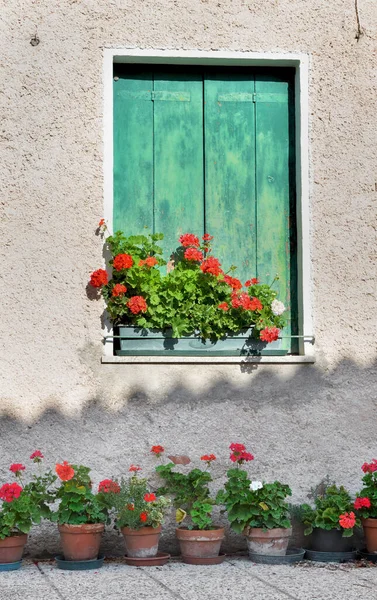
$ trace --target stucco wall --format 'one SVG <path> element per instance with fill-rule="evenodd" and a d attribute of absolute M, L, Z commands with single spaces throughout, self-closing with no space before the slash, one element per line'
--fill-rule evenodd
<path fill-rule="evenodd" d="M 0 229 L 2 333 L 0 378 L 2 459 L 5 474 L 9 462 L 23 460 L 37 447 L 42 449 L 52 464 L 61 458 L 92 465 L 96 479 L 125 472 L 131 462 L 145 463 L 146 470 L 152 467 L 147 452 L 152 443 L 163 443 L 169 450 L 198 458 L 202 452 L 214 452 L 222 457 L 214 472 L 220 479 L 227 466 L 227 447 L 230 441 L 245 441 L 256 456 L 251 469 L 256 478 L 279 478 L 292 486 L 296 502 L 327 473 L 355 490 L 359 484 L 360 464 L 376 455 L 376 196 L 376 66 L 377 8 L 374 0 L 358 0 L 364 35 L 357 42 L 354 0 L 242 0 L 141 0 L 87 1 L 73 0 L 18 2 L 14 0 L 3 9 L 1 38 L 2 190 Z M 102 242 L 93 232 L 103 213 L 103 49 L 109 47 L 298 52 L 310 55 L 310 163 L 311 239 L 316 365 L 187 365 L 100 365 L 102 302 L 86 296 L 86 286 L 90 272 L 102 264 Z M 36 530 L 29 546 L 31 552 L 53 551 L 56 543 L 51 527 L 45 540 Z M 30 39 L 37 32 L 40 44 L 32 47 Z"/>

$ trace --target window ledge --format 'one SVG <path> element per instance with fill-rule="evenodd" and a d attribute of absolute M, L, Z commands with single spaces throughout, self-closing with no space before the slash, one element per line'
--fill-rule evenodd
<path fill-rule="evenodd" d="M 198 357 L 183 356 L 102 356 L 101 360 L 102 364 L 131 364 L 135 363 L 154 364 L 245 364 L 249 363 L 262 364 L 293 364 L 316 363 L 315 355 L 287 355 L 285 356 L 264 356 L 260 357 L 254 356 L 247 357 L 237 356 L 220 357 L 212 356 L 196 356 Z"/>

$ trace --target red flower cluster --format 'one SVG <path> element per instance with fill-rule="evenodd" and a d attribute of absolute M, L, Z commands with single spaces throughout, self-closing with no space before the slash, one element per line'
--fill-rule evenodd
<path fill-rule="evenodd" d="M 342 528 L 346 529 L 350 529 L 354 527 L 356 522 L 356 518 L 354 512 L 350 512 L 350 513 L 345 512 L 345 513 L 339 516 L 339 523 Z"/>
<path fill-rule="evenodd" d="M 254 459 L 254 457 L 251 453 L 247 452 L 245 446 L 239 443 L 233 443 L 228 447 L 231 451 L 230 460 L 239 464 L 243 464 L 243 462 L 248 462 Z"/>
<path fill-rule="evenodd" d="M 179 241 L 180 242 L 182 246 L 186 247 L 186 248 L 191 246 L 198 247 L 200 246 L 200 242 L 198 237 L 193 234 L 187 233 L 180 236 Z"/>
<path fill-rule="evenodd" d="M 151 453 L 154 453 L 158 458 L 164 451 L 164 447 L 161 445 L 153 445 L 151 449 Z"/>
<path fill-rule="evenodd" d="M 227 302 L 223 302 L 218 305 L 218 308 L 224 311 L 228 311 L 229 310 L 229 306 Z"/>
<path fill-rule="evenodd" d="M 133 265 L 133 260 L 131 255 L 127 254 L 118 254 L 118 255 L 114 257 L 113 264 L 113 268 L 118 271 L 131 268 Z"/>
<path fill-rule="evenodd" d="M 210 455 L 205 455 L 201 456 L 201 460 L 206 462 L 209 463 L 215 460 L 216 460 L 216 456 L 213 454 L 208 454 Z"/>
<path fill-rule="evenodd" d="M 146 522 L 148 518 L 148 514 L 146 512 L 142 512 L 141 514 L 140 512 L 140 521 L 142 522 Z"/>
<path fill-rule="evenodd" d="M 11 502 L 19 497 L 22 491 L 22 487 L 19 484 L 15 483 L 10 484 L 6 483 L 0 489 L 0 499 L 6 502 Z"/>
<path fill-rule="evenodd" d="M 371 506 L 371 502 L 369 498 L 365 497 L 358 497 L 357 499 L 356 497 L 354 504 L 354 508 L 357 510 L 364 508 L 370 508 Z"/>
<path fill-rule="evenodd" d="M 245 283 L 245 287 L 251 287 L 249 286 L 253 285 L 259 284 L 259 279 L 257 278 L 252 278 L 251 280 L 247 280 Z"/>
<path fill-rule="evenodd" d="M 121 490 L 119 484 L 110 479 L 105 479 L 99 483 L 98 490 L 98 492 L 109 493 L 120 493 Z"/>
<path fill-rule="evenodd" d="M 184 253 L 184 257 L 186 260 L 193 261 L 202 261 L 203 259 L 203 255 L 201 251 L 195 248 L 190 247 L 186 249 Z"/>
<path fill-rule="evenodd" d="M 242 288 L 242 284 L 240 280 L 227 275 L 224 275 L 224 282 L 226 283 L 235 290 L 238 290 Z"/>
<path fill-rule="evenodd" d="M 266 327 L 265 329 L 261 330 L 260 334 L 260 338 L 262 341 L 271 342 L 276 341 L 278 338 L 280 331 L 278 328 L 274 327 Z"/>
<path fill-rule="evenodd" d="M 9 470 L 15 474 L 16 475 L 17 475 L 26 468 L 23 464 L 17 463 L 15 463 L 10 466 Z"/>
<path fill-rule="evenodd" d="M 127 303 L 127 305 L 130 310 L 133 314 L 137 314 L 141 312 L 146 312 L 148 308 L 147 304 L 145 300 L 142 296 L 134 296 L 130 298 L 130 299 Z"/>
<path fill-rule="evenodd" d="M 33 452 L 31 456 L 30 454 L 30 459 L 31 459 L 35 462 L 40 462 L 44 457 L 40 450 L 37 450 Z"/>
<path fill-rule="evenodd" d="M 213 257 L 209 257 L 203 261 L 200 267 L 203 273 L 209 273 L 213 275 L 217 276 L 223 273 L 219 260 Z"/>
<path fill-rule="evenodd" d="M 98 288 L 104 286 L 102 285 L 107 285 L 108 281 L 108 277 L 107 272 L 103 269 L 98 269 L 91 274 L 90 279 L 90 283 L 93 287 Z"/>
<path fill-rule="evenodd" d="M 364 473 L 372 473 L 376 471 L 377 471 L 377 459 L 372 459 L 372 462 L 370 463 L 364 463 L 361 467 Z"/>
<path fill-rule="evenodd" d="M 55 470 L 59 478 L 63 481 L 67 481 L 71 480 L 74 476 L 75 472 L 71 465 L 66 461 L 64 461 L 63 464 L 56 464 Z"/>
<path fill-rule="evenodd" d="M 127 287 L 122 284 L 115 284 L 112 291 L 112 296 L 114 297 L 118 297 L 124 295 L 125 292 L 126 294 L 127 288 Z"/>
<path fill-rule="evenodd" d="M 101 227 L 105 225 L 105 219 L 103 218 L 101 218 L 98 224 L 98 227 Z"/>
<path fill-rule="evenodd" d="M 137 465 L 134 465 L 132 464 L 129 469 L 130 472 L 134 472 L 137 473 L 135 472 L 141 471 L 141 467 Z"/>
<path fill-rule="evenodd" d="M 151 502 L 156 501 L 156 497 L 154 493 L 146 493 L 144 496 L 144 500 L 147 502 Z"/>
<path fill-rule="evenodd" d="M 141 259 L 137 265 L 141 267 L 145 265 L 149 267 L 152 267 L 158 264 L 158 263 L 157 259 L 153 256 L 149 256 L 144 260 Z"/>
<path fill-rule="evenodd" d="M 208 242 L 212 240 L 213 238 L 214 237 L 207 233 L 203 235 L 202 238 L 204 242 Z"/>
<path fill-rule="evenodd" d="M 254 311 L 258 310 L 262 310 L 263 306 L 260 301 L 260 300 L 254 297 L 252 298 L 245 292 L 238 294 L 234 291 L 231 295 L 231 301 L 233 308 L 241 308 L 244 310 L 250 310 Z"/>

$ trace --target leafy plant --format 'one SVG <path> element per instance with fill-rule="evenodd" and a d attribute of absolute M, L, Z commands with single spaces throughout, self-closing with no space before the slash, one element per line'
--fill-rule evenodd
<path fill-rule="evenodd" d="M 363 489 L 358 493 L 354 503 L 354 507 L 362 518 L 377 518 L 377 459 L 373 459 L 370 463 L 363 463 L 362 468 L 364 475 L 362 479 L 363 483 Z"/>
<path fill-rule="evenodd" d="M 115 513 L 116 524 L 118 528 L 128 527 L 136 530 L 146 526 L 154 527 L 155 528 L 162 524 L 166 512 L 171 504 L 170 500 L 162 496 L 157 497 L 154 493 L 149 490 L 147 479 L 138 477 L 136 472 L 127 480 L 122 478 L 119 483 L 119 491 L 111 494 L 111 500 Z"/>
<path fill-rule="evenodd" d="M 68 524 L 75 525 L 84 524 L 105 523 L 108 519 L 108 503 L 102 494 L 95 494 L 92 490 L 92 483 L 89 475 L 90 469 L 84 466 L 70 465 L 66 461 L 61 465 L 56 465 L 56 471 L 61 481 L 60 487 L 56 490 L 56 499 L 60 501 L 57 510 L 51 514 L 51 520 L 63 524 Z"/>
<path fill-rule="evenodd" d="M 212 476 L 208 470 L 202 470 L 196 467 L 186 474 L 174 471 L 175 463 L 170 463 L 156 467 L 156 471 L 165 482 L 163 486 L 159 488 L 158 493 L 174 496 L 173 504 L 177 508 L 176 519 L 179 524 L 188 516 L 191 520 L 187 529 L 194 529 L 205 530 L 214 529 L 215 527 L 212 521 L 212 511 L 216 501 L 212 498 L 208 487 L 212 480 Z M 202 457 L 209 467 L 212 460 L 215 460 L 214 455 L 207 455 Z"/>
<path fill-rule="evenodd" d="M 343 531 L 342 537 L 351 537 L 353 534 L 353 526 L 360 524 L 352 511 L 353 506 L 350 494 L 343 486 L 338 487 L 334 484 L 324 488 L 322 493 L 316 495 L 314 508 L 307 504 L 302 504 L 302 521 L 306 527 L 303 534 L 307 535 L 311 534 L 314 528 L 318 528 L 330 531 L 335 529 Z"/>
<path fill-rule="evenodd" d="M 33 524 L 40 523 L 42 518 L 49 518 L 51 514 L 50 504 L 55 500 L 55 494 L 51 487 L 56 478 L 49 470 L 43 474 L 38 474 L 34 473 L 28 483 L 24 483 L 22 474 L 26 467 L 21 464 L 13 464 L 10 468 L 18 481 L 10 484 L 6 483 L 0 489 L 0 497 L 3 502 L 0 511 L 0 539 L 4 539 L 12 535 L 29 532 Z M 35 452 L 31 457 L 34 462 L 41 462 L 38 456 L 43 457 L 39 450 Z M 37 452 L 38 460 L 32 458 Z"/>
<path fill-rule="evenodd" d="M 100 289 L 107 304 L 107 311 L 114 324 L 132 325 L 136 327 L 172 331 L 173 338 L 195 334 L 202 338 L 216 339 L 254 327 L 254 335 L 267 342 L 277 340 L 279 329 L 285 326 L 284 305 L 277 300 L 277 293 L 270 285 L 262 284 L 255 278 L 245 283 L 244 291 L 242 282 L 233 276 L 234 266 L 226 273 L 222 270 L 220 261 L 212 256 L 211 236 L 204 234 L 202 244 L 194 234 L 185 234 L 180 237 L 181 246 L 174 252 L 174 268 L 163 275 L 161 269 L 167 263 L 161 258 L 162 250 L 158 243 L 164 238 L 162 233 L 126 237 L 122 232 L 118 231 L 105 241 L 111 253 L 112 278 L 108 281 L 107 273 L 100 268 L 91 275 L 91 285 Z"/>

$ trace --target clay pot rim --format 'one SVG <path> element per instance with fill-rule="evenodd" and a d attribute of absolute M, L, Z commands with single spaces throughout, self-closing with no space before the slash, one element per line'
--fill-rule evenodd
<path fill-rule="evenodd" d="M 210 529 L 190 529 L 187 527 L 180 527 L 176 528 L 176 531 L 180 531 L 197 532 L 203 532 L 208 533 L 222 530 L 225 531 L 225 527 L 217 525 Z"/>
<path fill-rule="evenodd" d="M 83 524 L 58 524 L 58 528 L 59 532 L 62 532 L 68 534 L 75 534 L 98 533 L 102 533 L 105 528 L 105 523 L 85 523 Z"/>
<path fill-rule="evenodd" d="M 7 546 L 7 545 L 12 546 L 25 545 L 27 541 L 28 535 L 29 534 L 20 533 L 16 533 L 18 534 L 13 534 L 4 538 L 5 539 L 0 539 L 0 545 Z M 20 543 L 16 544 L 9 543 L 13 541 L 19 542 Z"/>
<path fill-rule="evenodd" d="M 247 526 L 243 531 L 244 535 L 251 537 L 290 537 L 292 534 L 292 527 L 286 528 L 270 528 L 270 529 L 251 527 Z"/>
<path fill-rule="evenodd" d="M 162 526 L 161 524 L 156 527 L 149 526 L 145 526 L 138 529 L 134 529 L 126 526 L 119 529 L 123 535 L 135 535 L 133 536 L 142 535 L 151 535 L 160 533 L 162 530 Z"/>
<path fill-rule="evenodd" d="M 199 537 L 202 538 L 206 538 L 210 541 L 214 541 L 225 537 L 225 528 L 219 526 L 214 529 L 208 530 L 193 529 L 183 528 L 176 528 L 176 536 L 178 540 L 188 540 L 191 538 L 195 538 Z M 199 541 L 206 541 L 203 539 Z"/>
<path fill-rule="evenodd" d="M 377 528 L 377 518 L 375 517 L 369 517 L 365 518 L 362 518 L 361 521 L 363 526 L 366 525 L 367 527 L 376 528 Z"/>

